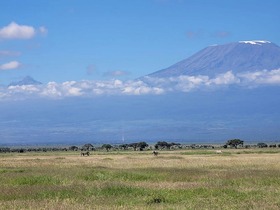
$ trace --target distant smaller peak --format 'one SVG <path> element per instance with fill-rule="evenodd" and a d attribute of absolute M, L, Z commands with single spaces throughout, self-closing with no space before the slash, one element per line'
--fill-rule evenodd
<path fill-rule="evenodd" d="M 41 85 L 42 83 L 33 79 L 32 77 L 28 76 L 25 77 L 21 80 L 16 82 L 12 82 L 7 86 L 16 86 L 31 85 Z"/>
<path fill-rule="evenodd" d="M 270 41 L 262 40 L 253 40 L 251 41 L 239 41 L 239 43 L 250 44 L 255 45 L 270 44 L 271 42 Z"/>

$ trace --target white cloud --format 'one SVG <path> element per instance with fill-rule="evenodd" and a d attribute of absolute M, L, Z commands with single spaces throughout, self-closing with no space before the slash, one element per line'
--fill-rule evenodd
<path fill-rule="evenodd" d="M 36 30 L 34 27 L 26 25 L 20 25 L 15 22 L 11 22 L 10 24 L 1 28 L 0 29 L 0 41 L 6 39 L 11 39 L 9 40 L 16 39 L 29 39 L 33 38 L 36 34 L 37 33 L 41 34 L 45 34 L 47 33 L 47 29 L 43 26 L 40 27 Z M 12 61 L 4 64 L 0 64 L 0 70 L 10 70 L 19 68 L 22 64 L 17 61 Z M 0 58 L 11 56 L 19 56 L 20 52 L 4 50 L 0 50 Z"/>
<path fill-rule="evenodd" d="M 76 87 L 78 83 L 74 81 L 68 81 L 61 84 L 54 82 L 50 82 L 45 86 L 43 86 L 41 90 L 40 95 L 45 97 L 58 98 L 75 96 L 79 96 L 83 95 L 82 90 L 82 88 Z"/>
<path fill-rule="evenodd" d="M 0 29 L 0 39 L 29 39 L 35 36 L 35 29 L 31 26 L 24 25 L 20 25 L 14 22 L 11 22 L 9 25 L 4 27 Z"/>
<path fill-rule="evenodd" d="M 207 76 L 199 75 L 197 76 L 180 76 L 176 78 L 172 78 L 173 81 L 175 81 L 175 86 L 177 91 L 189 92 L 190 91 L 198 88 L 204 85 L 209 81 L 209 77 Z"/>
<path fill-rule="evenodd" d="M 0 87 L 0 99 L 19 99 L 31 97 L 57 98 L 74 97 L 90 97 L 98 95 L 155 95 L 176 92 L 183 92 L 198 91 L 208 89 L 213 89 L 222 88 L 226 86 L 239 86 L 251 88 L 254 87 L 256 88 L 261 85 L 280 85 L 280 69 L 268 71 L 266 70 L 253 72 L 249 72 L 235 75 L 233 72 L 229 71 L 212 78 L 204 75 L 192 76 L 184 76 L 165 78 L 146 77 L 142 80 L 133 80 L 123 81 L 116 79 L 100 81 L 85 80 L 81 81 L 67 81 L 62 83 L 50 82 L 45 85 L 32 85 L 20 86 Z"/>
<path fill-rule="evenodd" d="M 40 91 L 39 87 L 38 87 L 34 85 L 24 85 L 20 86 L 16 85 L 18 86 L 9 86 L 8 89 L 10 92 L 11 93 L 23 93 L 21 92 L 28 93 L 36 93 Z"/>
<path fill-rule="evenodd" d="M 55 82 L 50 82 L 41 90 L 40 95 L 42 96 L 54 98 L 57 98 L 62 97 L 62 93 L 59 90 L 58 84 Z"/>
<path fill-rule="evenodd" d="M 18 61 L 13 61 L 0 65 L 0 70 L 11 70 L 19 68 L 21 65 Z"/>
<path fill-rule="evenodd" d="M 252 72 L 252 73 L 250 72 L 237 75 L 244 80 L 244 84 L 245 83 L 253 85 L 280 85 L 280 69 L 275 69 L 277 70 L 273 70 L 269 71 L 267 70 Z"/>
<path fill-rule="evenodd" d="M 37 29 L 32 26 L 26 25 L 20 25 L 15 22 L 11 22 L 10 24 L 1 28 L 0 29 L 0 39 L 29 39 L 33 38 L 36 34 L 46 35 L 48 32 L 47 28 L 43 26 L 41 26 Z"/>
<path fill-rule="evenodd" d="M 77 87 L 76 88 L 76 84 L 78 86 L 76 81 L 70 81 L 62 83 L 62 87 L 61 87 L 65 96 L 79 96 L 83 95 L 82 90 L 81 88 Z"/>
<path fill-rule="evenodd" d="M 117 80 L 97 81 L 88 81 L 86 80 L 78 82 L 74 81 L 69 81 L 59 84 L 61 83 L 49 82 L 47 85 L 39 87 L 41 88 L 39 95 L 43 97 L 59 98 L 66 97 L 72 97 L 83 96 L 88 97 L 96 95 L 132 95 L 155 94 L 162 94 L 165 92 L 163 88 L 157 87 L 152 87 L 148 85 L 142 81 L 128 81 L 124 82 L 116 79 Z"/>
<path fill-rule="evenodd" d="M 125 85 L 121 88 L 121 92 L 122 94 L 131 95 L 139 95 L 154 94 L 159 95 L 157 94 L 162 94 L 165 92 L 164 89 L 163 89 L 159 87 L 148 86 L 147 84 L 141 81 L 131 81 L 129 82 L 123 84 Z"/>
<path fill-rule="evenodd" d="M 228 71 L 222 74 L 220 74 L 212 78 L 204 75 L 192 76 L 182 75 L 184 76 L 165 78 L 161 78 L 145 77 L 144 79 L 149 85 L 162 88 L 166 92 L 179 91 L 184 92 L 188 92 L 199 89 L 220 88 L 225 86 L 234 85 L 245 86 L 249 87 L 263 85 L 280 85 L 280 69 L 276 70 L 267 71 L 267 70 L 253 72 L 249 72 L 241 74 L 234 75 L 232 71 Z"/>
<path fill-rule="evenodd" d="M 227 73 L 217 75 L 217 77 L 210 80 L 209 80 L 208 84 L 211 85 L 211 84 L 220 85 L 225 85 L 236 84 L 240 82 L 240 79 L 235 76 L 232 72 L 233 71 L 230 71 L 226 72 Z"/>

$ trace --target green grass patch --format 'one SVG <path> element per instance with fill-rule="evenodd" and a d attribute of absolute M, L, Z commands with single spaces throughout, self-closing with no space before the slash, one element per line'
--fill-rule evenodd
<path fill-rule="evenodd" d="M 85 174 L 79 175 L 80 178 L 86 181 L 130 181 L 134 182 L 137 181 L 156 181 L 160 179 L 161 175 L 149 172 L 148 170 L 118 170 L 106 169 L 102 168 L 104 169 L 95 169 L 91 170 Z"/>
<path fill-rule="evenodd" d="M 216 151 L 214 150 L 196 149 L 192 149 L 194 150 L 183 151 L 185 152 L 180 152 L 181 155 L 211 155 L 216 154 Z"/>
<path fill-rule="evenodd" d="M 254 150 L 241 150 L 236 152 L 236 154 L 276 154 L 280 153 L 280 150 L 276 148 L 277 149 L 270 149 Z"/>
<path fill-rule="evenodd" d="M 26 185 L 30 186 L 35 185 L 55 185 L 60 184 L 61 181 L 57 179 L 50 176 L 42 175 L 38 176 L 25 176 L 17 177 L 13 179 L 10 181 L 11 185 Z"/>
<path fill-rule="evenodd" d="M 120 169 L 98 168 L 92 169 L 85 173 L 79 174 L 79 178 L 86 181 L 120 181 L 127 182 L 125 181 L 134 182 L 141 182 L 143 181 L 152 182 L 169 181 L 174 182 L 191 181 L 195 180 L 199 177 L 204 176 L 208 174 L 208 170 L 199 168 L 161 168 L 149 168 L 139 169 L 135 168 L 129 169 Z"/>
<path fill-rule="evenodd" d="M 22 173 L 26 171 L 24 169 L 10 168 L 0 168 L 0 174 L 5 173 Z"/>
<path fill-rule="evenodd" d="M 100 189 L 99 194 L 100 195 L 108 197 L 114 196 L 115 197 L 122 197 L 127 196 L 131 198 L 131 197 L 146 196 L 149 191 L 148 189 L 141 188 L 129 186 L 116 184 L 110 184 Z"/>

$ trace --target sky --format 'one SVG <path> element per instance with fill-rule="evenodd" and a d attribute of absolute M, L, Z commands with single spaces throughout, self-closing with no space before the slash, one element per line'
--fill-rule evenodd
<path fill-rule="evenodd" d="M 266 40 L 280 46 L 280 0 L 115 0 L 0 0 L 0 144 L 37 144 L 74 142 L 78 144 L 104 142 L 128 142 L 140 140 L 154 141 L 159 140 L 186 141 L 190 143 L 199 142 L 222 142 L 232 138 L 239 138 L 252 141 L 279 141 L 280 112 L 279 108 L 280 69 L 276 69 L 237 73 L 227 69 L 222 73 L 214 76 L 204 75 L 186 75 L 164 78 L 142 77 L 168 67 L 188 57 L 209 46 L 249 40 Z M 19 81 L 28 75 L 43 84 L 40 85 L 8 85 L 12 82 Z M 249 45 L 261 42 L 244 42 Z"/>
<path fill-rule="evenodd" d="M 279 9 L 280 4 L 279 0 L 211 0 L 112 0 L 58 0 L 54 1 L 38 0 L 27 0 L 23 1 L 13 0 L 0 0 L 0 85 L 6 85 L 13 81 L 17 81 L 28 75 L 45 84 L 52 82 L 62 83 L 73 81 L 111 80 L 116 79 L 123 81 L 134 79 L 167 67 L 187 57 L 208 46 L 215 44 L 221 44 L 243 40 L 268 40 L 280 46 L 280 31 L 279 27 L 280 17 Z"/>

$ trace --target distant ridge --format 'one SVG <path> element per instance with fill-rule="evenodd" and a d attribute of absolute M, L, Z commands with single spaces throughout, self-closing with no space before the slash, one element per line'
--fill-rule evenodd
<path fill-rule="evenodd" d="M 165 69 L 150 74 L 147 76 L 154 77 L 171 77 L 183 75 L 205 75 L 212 76 L 223 73 L 228 71 L 232 71 L 234 73 L 249 72 L 266 69 L 267 70 L 280 69 L 280 47 L 273 43 L 269 41 L 257 40 L 251 41 L 242 41 L 221 45 L 210 46 L 203 49 L 190 57 L 179 62 Z"/>
<path fill-rule="evenodd" d="M 41 85 L 42 83 L 33 79 L 32 77 L 28 76 L 25 77 L 21 80 L 16 82 L 12 82 L 7 86 L 16 86 L 31 85 Z"/>

